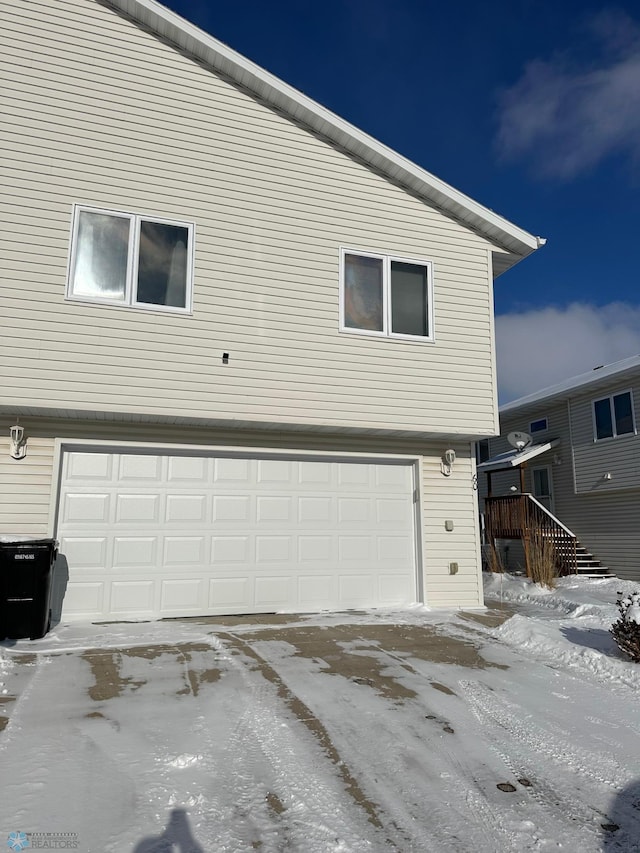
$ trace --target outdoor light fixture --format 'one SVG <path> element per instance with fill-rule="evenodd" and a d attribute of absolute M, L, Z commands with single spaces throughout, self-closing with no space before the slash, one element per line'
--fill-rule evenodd
<path fill-rule="evenodd" d="M 10 427 L 10 454 L 13 459 L 21 459 L 25 457 L 26 453 L 26 441 L 24 437 L 24 428 L 19 425 L 17 425 Z"/>
<path fill-rule="evenodd" d="M 444 453 L 441 462 L 441 473 L 447 477 L 451 475 L 453 463 L 454 463 L 456 458 L 456 452 L 452 449 L 447 449 Z"/>

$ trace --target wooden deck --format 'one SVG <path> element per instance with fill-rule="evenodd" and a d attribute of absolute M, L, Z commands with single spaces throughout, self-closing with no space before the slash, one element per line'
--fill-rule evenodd
<path fill-rule="evenodd" d="M 553 544 L 558 575 L 572 574 L 578 572 L 577 557 L 577 537 L 548 511 L 533 495 L 526 493 L 485 498 L 485 532 L 490 545 L 494 545 L 496 539 L 522 539 L 527 561 L 531 543 L 538 539 Z M 526 574 L 530 574 L 528 565 Z"/>

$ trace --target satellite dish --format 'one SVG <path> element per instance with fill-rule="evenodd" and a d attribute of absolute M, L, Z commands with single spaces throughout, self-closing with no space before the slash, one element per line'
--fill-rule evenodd
<path fill-rule="evenodd" d="M 510 445 L 520 452 L 532 444 L 532 438 L 529 434 L 524 432 L 515 431 L 508 434 L 507 439 Z"/>

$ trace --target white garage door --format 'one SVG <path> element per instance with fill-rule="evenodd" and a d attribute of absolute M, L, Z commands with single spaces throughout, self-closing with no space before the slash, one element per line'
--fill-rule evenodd
<path fill-rule="evenodd" d="M 355 462 L 321 459 L 202 456 L 170 454 L 83 452 L 65 452 L 63 459 L 57 538 L 70 570 L 63 608 L 63 619 L 156 618 L 166 616 L 270 612 L 281 610 L 300 612 L 402 604 L 416 601 L 416 574 L 413 465 Z"/>

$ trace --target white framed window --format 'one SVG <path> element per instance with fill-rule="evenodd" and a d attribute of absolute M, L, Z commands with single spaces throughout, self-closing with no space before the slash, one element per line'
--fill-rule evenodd
<path fill-rule="evenodd" d="M 340 255 L 340 330 L 352 333 L 429 341 L 433 341 L 433 303 L 432 262 L 342 248 Z"/>
<path fill-rule="evenodd" d="M 476 463 L 481 464 L 489 460 L 490 456 L 490 446 L 489 439 L 480 439 L 475 444 Z"/>
<path fill-rule="evenodd" d="M 633 406 L 633 399 L 631 390 L 593 401 L 593 415 L 594 441 L 636 433 Z"/>
<path fill-rule="evenodd" d="M 67 298 L 93 302 L 186 313 L 192 310 L 192 287 L 194 228 L 193 224 L 148 216 L 76 205 L 74 209 L 67 291 Z"/>
<path fill-rule="evenodd" d="M 546 417 L 530 422 L 529 427 L 529 433 L 532 434 L 545 431 L 548 429 L 548 421 Z"/>

